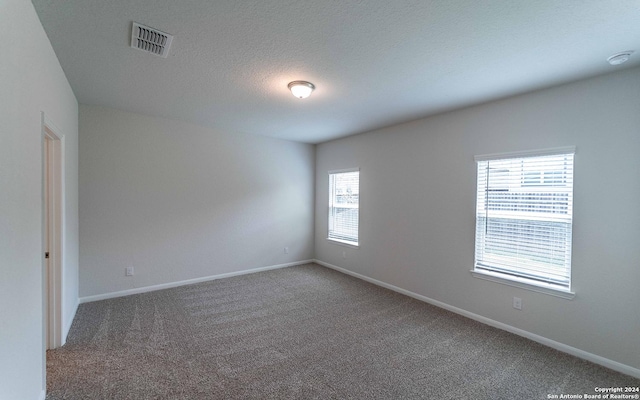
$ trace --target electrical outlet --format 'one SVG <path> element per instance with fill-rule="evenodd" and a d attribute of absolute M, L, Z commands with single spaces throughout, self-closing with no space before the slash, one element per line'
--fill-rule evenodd
<path fill-rule="evenodd" d="M 126 267 L 125 272 L 125 276 L 133 276 L 134 274 L 134 267 Z"/>
<path fill-rule="evenodd" d="M 289 254 L 289 247 L 284 247 L 284 254 Z"/>
<path fill-rule="evenodd" d="M 517 309 L 518 310 L 522 310 L 522 299 L 517 297 L 514 297 L 513 300 L 513 308 Z"/>

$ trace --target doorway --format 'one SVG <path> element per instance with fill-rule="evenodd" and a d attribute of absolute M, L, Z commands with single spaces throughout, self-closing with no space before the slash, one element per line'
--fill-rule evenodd
<path fill-rule="evenodd" d="M 43 168 L 43 261 L 44 340 L 46 349 L 51 349 L 61 346 L 63 342 L 62 313 L 62 297 L 63 250 L 64 192 L 64 157 L 63 153 L 64 145 L 64 138 L 56 127 L 42 114 Z"/>

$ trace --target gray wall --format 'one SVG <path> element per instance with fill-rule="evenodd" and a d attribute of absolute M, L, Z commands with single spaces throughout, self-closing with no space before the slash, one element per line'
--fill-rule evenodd
<path fill-rule="evenodd" d="M 80 144 L 80 297 L 90 296 L 304 260 L 313 258 L 314 146 L 264 137 L 220 132 L 172 120 L 150 117 L 99 107 L 81 105 L 79 114 Z M 125 277 L 124 270 L 128 265 L 136 268 L 134 277 Z M 284 254 L 284 246 L 289 247 L 289 254 Z"/>
<path fill-rule="evenodd" d="M 36 399 L 44 395 L 45 381 L 43 308 L 44 292 L 43 269 L 43 216 L 42 212 L 43 174 L 41 111 L 45 113 L 65 137 L 65 162 L 66 204 L 64 226 L 64 259 L 62 283 L 65 291 L 62 316 L 63 327 L 68 327 L 73 317 L 78 299 L 78 185 L 77 102 L 30 1 L 6 0 L 0 6 L 0 33 L 3 38 L 0 65 L 0 271 L 0 387 L 0 399 Z"/>
<path fill-rule="evenodd" d="M 316 154 L 316 201 L 315 250 L 317 259 L 450 305 L 632 367 L 640 368 L 640 290 L 640 86 L 640 68 L 616 73 L 465 109 L 319 145 Z M 473 268 L 476 170 L 474 155 L 558 147 L 577 145 L 575 161 L 573 251 L 572 269 L 574 300 L 567 300 L 474 278 L 469 271 Z M 361 167 L 360 249 L 352 249 L 327 242 L 327 170 Z M 522 312 L 511 308 L 514 295 L 523 299 Z"/>

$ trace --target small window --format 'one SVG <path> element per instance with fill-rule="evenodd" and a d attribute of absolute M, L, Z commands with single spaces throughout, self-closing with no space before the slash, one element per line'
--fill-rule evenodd
<path fill-rule="evenodd" d="M 495 156 L 477 157 L 477 195 L 475 261 L 474 272 L 486 273 L 507 280 L 569 292 L 571 283 L 571 264 L 574 149 L 560 149 L 555 151 L 531 153 L 524 156 Z"/>
<path fill-rule="evenodd" d="M 358 246 L 359 204 L 359 170 L 345 170 L 341 171 L 329 172 L 329 196 L 328 239 L 351 245 Z"/>

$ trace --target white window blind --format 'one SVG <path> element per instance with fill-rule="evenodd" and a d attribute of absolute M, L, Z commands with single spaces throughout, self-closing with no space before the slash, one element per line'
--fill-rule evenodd
<path fill-rule="evenodd" d="M 359 202 L 359 170 L 348 170 L 350 171 L 329 172 L 329 204 L 328 239 L 334 240 L 353 245 L 358 245 Z"/>
<path fill-rule="evenodd" d="M 547 285 L 566 291 L 570 291 L 571 268 L 572 218 L 573 196 L 573 168 L 574 152 L 558 154 L 540 155 L 508 158 L 476 159 L 478 168 L 476 226 L 475 270 L 495 273 L 506 279 L 517 280 L 540 286 Z"/>

